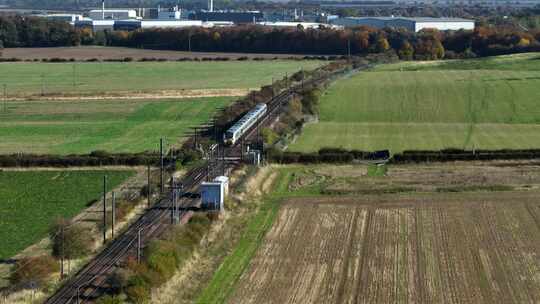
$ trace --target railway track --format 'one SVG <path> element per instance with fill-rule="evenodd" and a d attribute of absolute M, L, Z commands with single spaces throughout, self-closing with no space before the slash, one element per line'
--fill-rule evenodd
<path fill-rule="evenodd" d="M 106 282 L 107 277 L 120 263 L 125 258 L 131 254 L 135 255 L 139 244 L 146 244 L 151 240 L 162 233 L 170 224 L 170 215 L 173 202 L 171 194 L 162 199 L 135 222 L 122 234 L 107 245 L 105 249 L 94 258 L 89 263 L 70 279 L 51 297 L 45 303 L 53 304 L 60 303 L 84 303 L 90 301 L 101 294 L 101 288 Z M 186 190 L 193 190 L 206 176 L 204 168 L 195 168 L 186 175 L 182 182 Z M 179 200 L 180 207 L 189 207 L 195 199 L 184 197 Z M 180 208 L 180 218 L 190 214 Z"/>
<path fill-rule="evenodd" d="M 162 233 L 171 225 L 171 211 L 174 207 L 172 192 L 148 210 L 134 223 L 130 225 L 126 231 L 106 245 L 104 249 L 83 268 L 64 283 L 56 293 L 46 300 L 45 304 L 66 304 L 91 302 L 103 293 L 103 287 L 106 283 L 107 278 L 119 264 L 129 256 L 137 255 L 137 250 Z M 244 146 L 244 141 L 255 141 L 262 127 L 270 125 L 290 99 L 294 97 L 297 92 L 305 86 L 311 85 L 328 79 L 327 76 L 310 80 L 282 92 L 271 99 L 267 104 L 268 109 L 265 115 L 249 130 L 242 135 L 242 141 L 230 147 L 221 146 L 225 157 L 237 156 L 242 153 Z M 191 170 L 186 175 L 178 184 L 182 184 L 185 193 L 195 192 L 202 181 L 213 177 L 211 172 L 227 171 L 238 164 L 232 162 L 217 163 L 224 167 L 220 170 L 214 170 L 210 171 L 206 164 Z M 180 220 L 190 216 L 190 212 L 186 211 L 197 200 L 190 197 L 181 197 L 179 203 L 179 212 Z"/>

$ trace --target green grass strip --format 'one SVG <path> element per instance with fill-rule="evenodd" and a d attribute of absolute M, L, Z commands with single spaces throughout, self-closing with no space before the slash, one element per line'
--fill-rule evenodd
<path fill-rule="evenodd" d="M 209 284 L 202 292 L 196 302 L 201 304 L 224 303 L 233 291 L 236 284 L 262 242 L 265 235 L 272 225 L 277 215 L 279 208 L 279 203 L 277 199 L 270 199 L 264 202 L 259 211 L 250 219 L 245 232 L 233 252 L 226 257 Z"/>

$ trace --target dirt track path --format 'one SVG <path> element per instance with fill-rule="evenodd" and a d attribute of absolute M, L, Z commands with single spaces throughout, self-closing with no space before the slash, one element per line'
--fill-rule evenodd
<path fill-rule="evenodd" d="M 9 97 L 6 101 L 62 101 L 85 100 L 91 101 L 106 100 L 133 100 L 144 99 L 148 100 L 171 99 L 201 98 L 208 97 L 239 97 L 247 95 L 252 89 L 247 88 L 235 89 L 202 89 L 180 90 L 173 90 L 150 92 L 118 92 L 93 95 L 49 95 L 43 96 L 39 95 L 19 96 Z"/>

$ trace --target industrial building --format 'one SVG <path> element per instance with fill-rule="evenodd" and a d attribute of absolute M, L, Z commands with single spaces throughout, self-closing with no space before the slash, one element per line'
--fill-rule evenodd
<path fill-rule="evenodd" d="M 71 23 L 73 24 L 75 21 L 82 20 L 83 16 L 79 14 L 50 14 L 46 15 L 40 15 L 38 16 L 43 17 L 49 20 L 60 21 Z"/>
<path fill-rule="evenodd" d="M 301 27 L 304 29 L 314 29 L 329 28 L 338 29 L 342 28 L 342 26 L 336 25 L 319 23 L 311 22 L 281 22 L 277 21 L 279 22 L 258 22 L 257 24 L 265 26 L 280 28 L 296 28 Z"/>
<path fill-rule="evenodd" d="M 130 31 L 140 29 L 163 28 L 173 28 L 196 27 L 205 27 L 203 26 L 212 27 L 214 24 L 206 24 L 199 20 L 115 20 L 114 23 L 114 30 L 119 30 Z"/>
<path fill-rule="evenodd" d="M 248 11 L 244 12 L 230 11 L 200 11 L 202 12 L 197 12 L 190 15 L 188 19 L 195 20 L 200 20 L 208 22 L 217 21 L 225 21 L 232 22 L 236 24 L 244 24 L 260 22 L 264 21 L 264 16 L 262 12 L 258 11 Z"/>
<path fill-rule="evenodd" d="M 75 21 L 74 26 L 77 28 L 89 28 L 93 30 L 93 31 L 114 30 L 115 20 L 98 20 L 85 19 L 81 20 Z"/>
<path fill-rule="evenodd" d="M 163 10 L 159 9 L 158 8 L 157 16 L 159 20 L 180 20 L 181 18 L 181 11 L 178 6 L 173 7 L 175 8 Z"/>
<path fill-rule="evenodd" d="M 441 31 L 452 30 L 474 30 L 475 24 L 473 20 L 458 18 L 442 18 L 420 17 L 409 18 L 407 17 L 346 17 L 332 20 L 330 23 L 347 27 L 366 26 L 377 28 L 404 28 L 410 31 L 418 32 L 423 29 L 436 29 Z"/>
<path fill-rule="evenodd" d="M 98 9 L 89 11 L 89 18 L 95 20 L 108 20 L 106 19 L 115 20 L 130 19 L 134 19 L 138 17 L 136 10 L 130 9 Z"/>

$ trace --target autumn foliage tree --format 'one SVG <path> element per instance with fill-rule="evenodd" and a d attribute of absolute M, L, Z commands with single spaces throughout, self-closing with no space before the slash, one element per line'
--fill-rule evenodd
<path fill-rule="evenodd" d="M 52 226 L 49 233 L 52 244 L 52 253 L 54 257 L 58 258 L 75 259 L 83 257 L 89 254 L 92 249 L 93 240 L 87 228 L 84 227 L 80 224 L 70 224 L 69 220 L 62 219 L 58 219 Z"/>
<path fill-rule="evenodd" d="M 23 258 L 17 261 L 14 266 L 10 275 L 10 282 L 15 285 L 24 288 L 41 288 L 45 286 L 53 273 L 58 271 L 59 265 L 51 256 L 45 255 L 41 256 Z"/>

